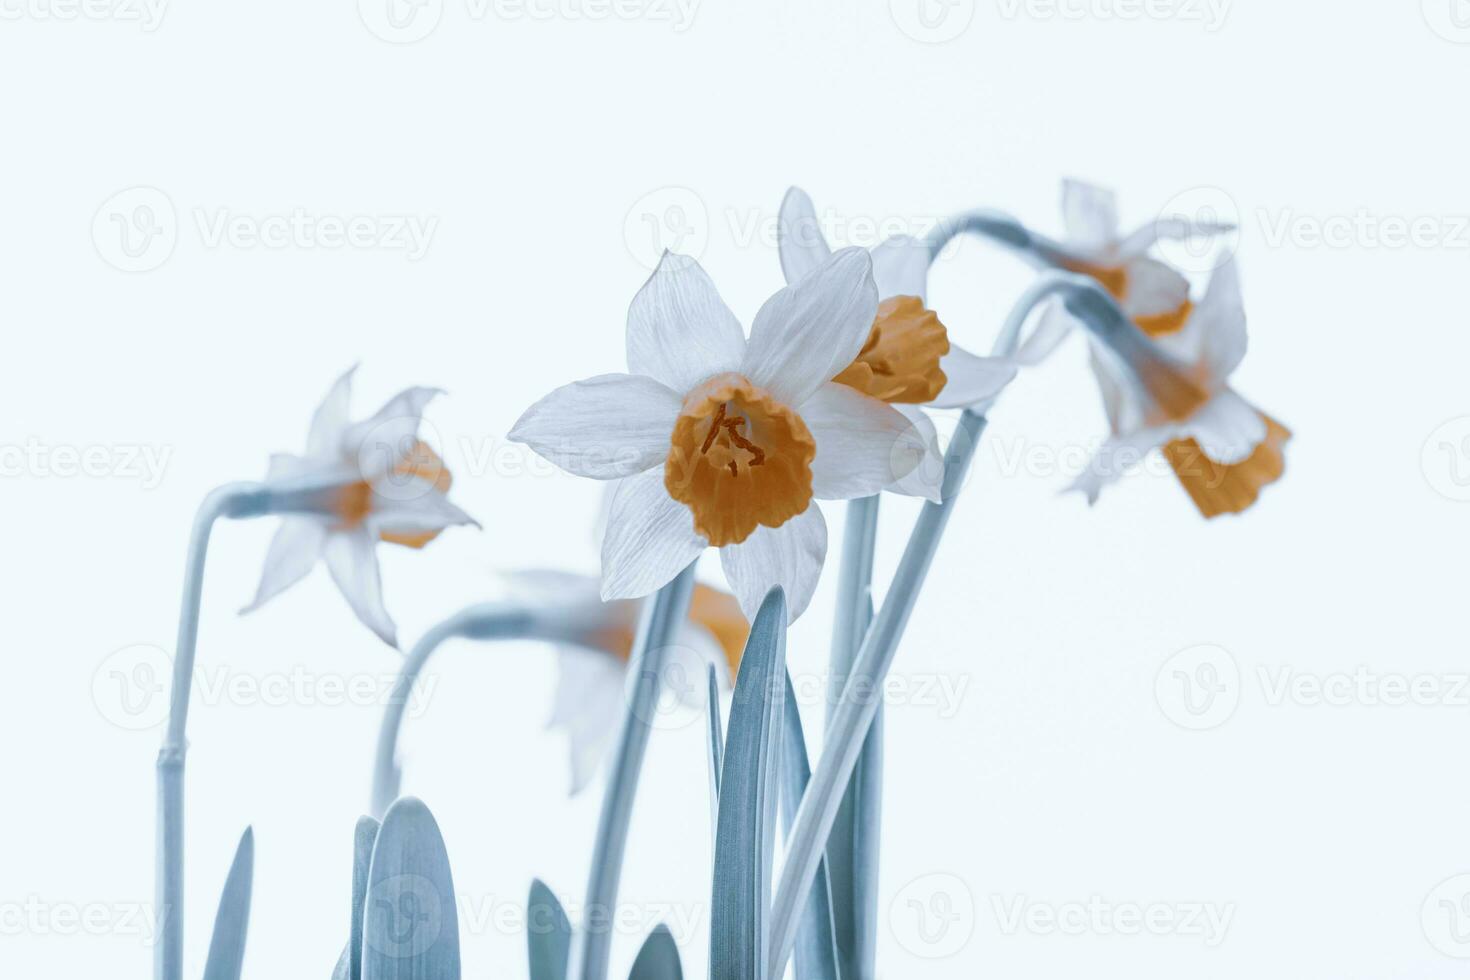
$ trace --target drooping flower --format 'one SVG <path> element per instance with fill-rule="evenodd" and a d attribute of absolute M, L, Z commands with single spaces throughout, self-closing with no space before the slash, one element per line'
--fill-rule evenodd
<path fill-rule="evenodd" d="M 637 631 L 641 600 L 601 601 L 598 580 L 568 573 L 535 571 L 518 573 L 511 582 L 524 601 L 575 605 L 582 611 L 567 615 L 569 620 L 588 624 L 581 643 L 557 647 L 558 679 L 549 726 L 566 732 L 568 736 L 573 794 L 579 793 L 593 778 L 618 732 L 627 708 L 628 667 Z M 662 687 L 685 705 L 695 708 L 704 704 L 706 666 L 714 663 L 723 686 L 728 687 L 737 673 L 750 626 L 733 596 L 698 582 L 694 587 L 688 618 L 663 656 Z"/>
<path fill-rule="evenodd" d="M 1241 399 L 1227 383 L 1246 352 L 1246 322 L 1236 266 L 1228 259 L 1216 269 L 1204 298 L 1195 305 L 1186 276 L 1148 253 L 1159 240 L 1217 236 L 1232 230 L 1230 225 L 1171 218 L 1157 220 L 1127 235 L 1121 235 L 1113 193 L 1078 181 L 1063 182 L 1063 209 L 1067 238 L 1041 256 L 1058 267 L 1093 277 L 1111 294 L 1138 333 L 1114 335 L 1110 343 L 1091 335 L 1091 358 L 1113 434 L 1073 485 L 1095 502 L 1102 488 L 1158 447 L 1201 513 L 1208 518 L 1244 511 L 1257 500 L 1263 487 L 1279 479 L 1284 471 L 1283 446 L 1292 434 L 1281 424 Z M 1022 363 L 1033 364 L 1045 358 L 1077 322 L 1060 303 L 1050 307 L 1018 356 Z"/>
<path fill-rule="evenodd" d="M 1165 336 L 1180 331 L 1192 312 L 1189 280 L 1176 269 L 1148 254 L 1159 241 L 1167 239 L 1211 238 L 1234 230 L 1232 225 L 1164 217 L 1122 235 L 1113 192 L 1075 180 L 1064 181 L 1062 206 L 1066 238 L 1055 254 L 1046 257 L 1063 268 L 1093 277 L 1110 292 L 1140 329 L 1151 337 Z"/>
<path fill-rule="evenodd" d="M 792 620 L 804 611 L 813 593 L 826 552 L 827 530 L 815 499 L 847 499 L 877 492 L 913 470 L 922 454 L 906 417 L 879 400 L 831 380 L 858 358 L 879 306 L 869 259 L 862 249 L 845 249 L 768 300 L 756 314 L 749 340 L 697 261 L 668 253 L 630 305 L 627 322 L 628 373 L 603 375 L 561 387 L 528 409 L 509 435 L 572 474 L 617 482 L 602 544 L 602 598 L 640 598 L 665 584 L 709 546 L 720 548 L 722 564 L 746 615 L 752 617 L 770 587 L 784 587 Z"/>
<path fill-rule="evenodd" d="M 1229 386 L 1229 377 L 1245 356 L 1247 341 L 1244 311 L 1235 263 L 1231 259 L 1216 269 L 1201 301 L 1192 307 L 1178 330 L 1155 340 L 1177 365 L 1171 378 L 1159 377 L 1169 362 L 1151 357 L 1144 367 L 1141 357 L 1094 342 L 1093 359 L 1113 433 L 1073 486 L 1095 503 L 1101 489 L 1154 449 L 1161 449 L 1180 482 L 1205 518 L 1244 511 L 1256 501 L 1263 487 L 1279 479 L 1284 471 L 1283 448 L 1291 432 L 1241 397 Z"/>
<path fill-rule="evenodd" d="M 277 454 L 272 457 L 265 484 L 280 491 L 281 498 L 298 501 L 285 516 L 271 543 L 256 596 L 241 613 L 253 611 L 307 575 L 320 557 L 357 617 L 385 642 L 396 647 L 396 628 L 384 606 L 375 547 L 381 541 L 421 549 L 449 525 L 479 525 L 445 497 L 453 479 L 441 459 L 418 436 L 423 409 L 440 391 L 421 387 L 405 389 L 364 422 L 348 421 L 353 367 L 336 381 L 312 418 L 303 456 Z"/>

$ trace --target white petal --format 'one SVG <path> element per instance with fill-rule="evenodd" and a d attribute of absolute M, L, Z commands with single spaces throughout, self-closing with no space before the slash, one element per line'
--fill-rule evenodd
<path fill-rule="evenodd" d="M 1034 328 L 1021 344 L 1016 356 L 1017 363 L 1026 367 L 1036 366 L 1048 358 L 1079 323 L 1077 319 L 1067 311 L 1063 303 L 1058 300 L 1046 303 Z"/>
<path fill-rule="evenodd" d="M 396 629 L 383 604 L 380 575 L 375 551 L 376 537 L 368 527 L 362 526 L 352 530 L 329 533 L 325 542 L 324 555 L 329 571 L 357 617 L 385 642 L 396 647 Z"/>
<path fill-rule="evenodd" d="M 1192 318 L 1199 332 L 1201 362 L 1215 381 L 1223 381 L 1236 369 L 1245 356 L 1248 344 L 1246 319 L 1236 264 L 1232 259 L 1217 268 Z"/>
<path fill-rule="evenodd" d="M 1118 223 L 1115 198 L 1111 191 L 1071 179 L 1063 181 L 1063 198 L 1062 205 L 1064 225 L 1069 243 L 1089 252 L 1101 252 L 1110 249 L 1117 237 Z"/>
<path fill-rule="evenodd" d="M 1089 346 L 1089 357 L 1091 366 L 1098 383 L 1111 431 L 1115 435 L 1124 431 L 1131 431 L 1142 425 L 1145 396 L 1134 389 L 1137 384 L 1129 373 L 1117 366 L 1115 355 L 1099 341 L 1092 341 Z"/>
<path fill-rule="evenodd" d="M 778 216 L 777 234 L 780 262 L 787 283 L 794 282 L 820 267 L 831 255 L 831 250 L 823 234 L 812 203 L 807 194 L 798 187 L 790 187 L 783 199 Z"/>
<path fill-rule="evenodd" d="M 412 453 L 418 441 L 418 433 L 424 409 L 443 390 L 424 387 L 412 387 L 397 394 L 369 419 L 350 425 L 342 439 L 342 450 L 356 464 L 366 480 L 392 470 Z"/>
<path fill-rule="evenodd" d="M 930 257 L 928 246 L 912 236 L 901 235 L 888 238 L 872 250 L 873 275 L 880 300 L 898 296 L 914 296 L 922 300 L 926 299 Z"/>
<path fill-rule="evenodd" d="M 339 453 L 343 436 L 348 426 L 352 378 L 358 366 L 354 365 L 339 377 L 314 413 L 308 436 L 306 452 L 308 456 L 335 456 Z"/>
<path fill-rule="evenodd" d="M 624 707 L 624 665 L 610 654 L 574 647 L 558 647 L 557 652 L 558 679 L 549 726 L 565 730 L 569 741 L 572 795 L 580 793 L 592 780 L 617 735 Z"/>
<path fill-rule="evenodd" d="M 902 439 L 907 451 L 919 457 L 915 469 L 886 489 L 905 495 L 921 497 L 937 503 L 941 501 L 941 493 L 944 471 L 944 455 L 939 445 L 937 432 L 932 422 L 923 410 L 911 405 L 897 405 L 893 407 L 909 420 L 911 427 Z"/>
<path fill-rule="evenodd" d="M 814 502 L 801 514 L 777 528 L 760 527 L 742 543 L 723 547 L 720 551 L 722 566 L 746 617 L 752 621 L 769 590 L 778 584 L 785 590 L 788 612 L 788 622 L 792 622 L 804 612 L 816 588 L 827 549 L 827 529 L 819 508 Z"/>
<path fill-rule="evenodd" d="M 930 403 L 933 408 L 958 408 L 974 406 L 993 399 L 1016 377 L 1017 365 L 1007 358 L 978 356 L 952 344 L 950 351 L 941 358 L 940 365 L 946 376 L 946 383 L 940 394 Z"/>
<path fill-rule="evenodd" d="M 878 301 L 869 254 L 859 247 L 840 250 L 818 269 L 773 295 L 757 313 L 741 371 L 748 379 L 771 392 L 788 406 L 798 406 L 855 360 L 870 333 L 876 314 Z"/>
<path fill-rule="evenodd" d="M 374 492 L 371 520 L 375 530 L 409 535 L 441 531 L 451 526 L 481 526 L 471 516 L 449 501 L 444 494 L 427 481 L 415 478 L 413 488 L 394 481 L 388 493 Z"/>
<path fill-rule="evenodd" d="M 911 428 L 909 420 L 889 405 L 846 386 L 828 382 L 797 409 L 815 439 L 816 453 L 812 466 L 814 496 L 824 499 L 847 499 L 872 495 L 912 472 L 922 458 L 922 446 L 907 436 Z"/>
<path fill-rule="evenodd" d="M 241 614 L 253 611 L 303 578 L 314 566 L 321 553 L 326 534 L 325 524 L 319 518 L 303 516 L 286 516 L 274 536 L 268 550 L 261 579 L 254 599 L 241 610 Z"/>
<path fill-rule="evenodd" d="M 649 376 L 682 395 L 712 375 L 738 370 L 745 347 L 745 338 L 739 322 L 721 299 L 713 283 L 694 259 L 665 252 L 657 268 L 634 298 L 628 311 L 626 337 L 628 369 L 631 374 Z"/>
<path fill-rule="evenodd" d="M 616 485 L 602 546 L 602 576 L 601 595 L 604 600 L 641 597 L 650 594 L 671 580 L 709 545 L 694 531 L 692 512 L 683 504 L 670 497 L 665 487 L 663 469 L 658 469 L 625 478 Z"/>
<path fill-rule="evenodd" d="M 597 479 L 613 479 L 642 472 L 664 461 L 670 450 L 670 437 L 681 407 L 680 395 L 649 376 L 610 373 L 563 386 L 535 403 L 518 419 L 508 438 L 529 445 L 535 452 L 572 474 Z"/>
<path fill-rule="evenodd" d="M 1130 260 L 1125 267 L 1127 274 L 1127 290 L 1123 308 L 1130 318 L 1149 317 L 1175 312 L 1189 299 L 1189 282 L 1181 273 L 1164 263 L 1148 257 L 1140 257 Z"/>
<path fill-rule="evenodd" d="M 1184 428 L 1199 444 L 1205 455 L 1215 462 L 1227 465 L 1239 463 L 1248 458 L 1266 437 L 1267 429 L 1260 412 L 1229 388 L 1217 392 L 1184 423 Z"/>
<path fill-rule="evenodd" d="M 1177 436 L 1178 432 L 1175 426 L 1144 429 L 1110 438 L 1089 461 L 1086 468 L 1067 489 L 1084 493 L 1090 505 L 1095 503 L 1103 487 L 1115 482 L 1153 451 Z"/>

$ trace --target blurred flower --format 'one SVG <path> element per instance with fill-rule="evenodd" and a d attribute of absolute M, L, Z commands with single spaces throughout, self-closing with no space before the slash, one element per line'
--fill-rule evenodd
<path fill-rule="evenodd" d="M 814 498 L 843 499 L 871 495 L 912 471 L 922 457 L 906 417 L 875 398 L 830 380 L 859 357 L 879 306 L 869 256 L 862 249 L 845 249 L 768 300 L 756 314 L 749 340 L 701 267 L 694 260 L 668 253 L 630 305 L 627 322 L 627 374 L 606 374 L 559 388 L 528 409 L 509 434 L 566 471 L 595 479 L 617 480 L 602 545 L 602 598 L 643 597 L 665 584 L 709 546 L 719 548 L 724 569 L 747 616 L 752 617 L 770 587 L 782 585 L 794 620 L 810 602 L 826 552 L 827 529 Z"/>
<path fill-rule="evenodd" d="M 1238 395 L 1227 383 L 1230 375 L 1243 359 L 1247 344 L 1245 317 L 1235 262 L 1229 261 L 1216 270 L 1199 305 L 1191 307 L 1179 329 L 1155 340 L 1173 362 L 1144 354 L 1146 346 L 1093 344 L 1093 360 L 1113 434 L 1073 485 L 1095 503 L 1101 489 L 1154 449 L 1159 447 L 1201 513 L 1207 517 L 1244 511 L 1256 501 L 1262 488 L 1280 478 L 1284 470 L 1283 448 L 1291 432 Z"/>
<path fill-rule="evenodd" d="M 890 404 L 910 420 L 926 458 L 919 466 L 887 488 L 897 492 L 938 500 L 943 465 L 933 424 L 917 406 L 960 409 L 992 400 L 1016 374 L 1015 365 L 1004 359 L 977 356 L 951 343 L 946 328 L 926 301 L 930 254 L 927 244 L 904 234 L 888 238 L 870 251 L 880 303 L 860 354 L 832 380 Z M 780 262 L 787 282 L 793 284 L 826 262 L 833 253 L 822 232 L 811 199 L 801 188 L 791 187 L 782 202 L 777 223 Z"/>
<path fill-rule="evenodd" d="M 312 418 L 304 456 L 273 455 L 265 483 L 300 505 L 289 508 L 269 548 L 255 599 L 242 612 L 251 612 L 304 577 L 321 557 L 357 617 L 384 641 L 396 647 L 396 629 L 383 604 L 375 545 L 382 541 L 420 549 L 450 525 L 479 525 L 446 498 L 452 479 L 442 460 L 417 436 L 423 409 L 440 391 L 428 388 L 409 388 L 393 398 L 370 419 L 351 424 L 348 416 L 353 368 L 337 380 Z"/>
<path fill-rule="evenodd" d="M 558 647 L 558 683 L 549 725 L 568 734 L 573 794 L 579 793 L 592 779 L 616 736 L 626 711 L 627 670 L 635 640 L 642 600 L 601 601 L 597 579 L 568 573 L 535 571 L 517 573 L 510 582 L 525 601 L 564 604 L 571 602 L 585 610 L 569 618 L 590 624 L 583 643 Z M 702 584 L 695 584 L 688 619 L 665 654 L 661 686 L 689 707 L 703 707 L 707 664 L 716 664 L 718 676 L 727 688 L 735 679 L 750 627 L 734 596 Z"/>

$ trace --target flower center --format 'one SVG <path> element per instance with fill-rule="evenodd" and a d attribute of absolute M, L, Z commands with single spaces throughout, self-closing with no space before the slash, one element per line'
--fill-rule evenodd
<path fill-rule="evenodd" d="M 428 484 L 441 493 L 447 493 L 452 483 L 452 476 L 440 457 L 427 445 L 420 440 L 392 470 L 391 476 L 399 479 L 415 478 Z M 339 489 L 335 503 L 340 529 L 351 529 L 361 524 L 372 513 L 374 504 L 374 489 L 367 481 L 361 480 Z M 423 548 L 441 532 L 398 533 L 384 530 L 380 535 L 380 540 L 413 548 Z"/>
<path fill-rule="evenodd" d="M 815 440 L 798 414 L 740 375 L 722 374 L 707 380 L 690 392 L 676 421 L 665 466 L 665 486 L 672 497 L 692 509 L 695 530 L 716 547 L 743 542 L 758 526 L 777 527 L 805 511 L 812 498 L 812 464 L 816 451 Z"/>
<path fill-rule="evenodd" d="M 940 366 L 940 360 L 950 349 L 946 329 L 933 311 L 926 309 L 919 298 L 911 296 L 898 296 L 882 301 L 867 340 L 856 360 L 832 380 L 886 402 L 920 404 L 933 400 L 944 388 L 947 378 Z"/>

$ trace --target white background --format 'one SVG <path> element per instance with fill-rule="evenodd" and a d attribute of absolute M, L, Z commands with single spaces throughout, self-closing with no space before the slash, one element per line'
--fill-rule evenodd
<path fill-rule="evenodd" d="M 696 253 L 745 322 L 780 281 L 771 222 L 787 185 L 805 186 L 838 242 L 864 245 L 966 207 L 992 205 L 1058 233 L 1059 178 L 1071 174 L 1117 188 L 1130 227 L 1181 198 L 1234 208 L 1253 344 L 1237 385 L 1294 430 L 1287 475 L 1246 517 L 1206 523 L 1157 465 L 1114 486 L 1095 509 L 1058 492 L 1106 424 L 1078 342 L 1005 397 L 903 644 L 896 677 L 964 690 L 953 712 L 911 696 L 890 708 L 879 968 L 886 977 L 1453 977 L 1470 948 L 1449 930 L 1470 866 L 1463 546 L 1467 466 L 1465 92 L 1470 36 L 1463 2 L 1193 4 L 985 0 L 820 2 L 706 0 L 682 12 L 636 0 L 614 9 L 561 0 L 501 7 L 433 0 L 395 34 L 382 1 L 170 3 L 150 22 L 121 0 L 0 0 L 0 125 L 6 134 L 0 212 L 0 303 L 4 331 L 0 575 L 7 640 L 0 698 L 0 972 L 9 977 L 148 976 L 148 934 L 134 914 L 152 895 L 155 726 L 140 731 L 106 694 L 116 651 L 138 643 L 171 649 L 191 512 L 212 485 L 262 475 L 269 452 L 301 449 L 310 412 L 336 374 L 358 360 L 358 415 L 410 383 L 449 389 L 428 416 L 457 479 L 454 494 L 486 527 L 451 531 L 423 553 L 382 548 L 387 600 L 406 642 L 461 606 L 494 594 L 498 571 L 549 566 L 595 574 L 597 486 L 494 454 L 520 410 L 558 383 L 621 368 L 623 312 L 662 243 Z M 326 977 L 346 936 L 351 822 L 366 806 L 377 705 L 195 697 L 188 788 L 188 965 L 200 973 L 214 904 L 238 833 L 254 824 L 259 852 L 247 975 Z M 428 799 L 446 834 L 464 909 L 465 976 L 523 976 L 523 940 L 513 916 L 534 874 L 579 904 L 602 784 L 569 801 L 563 738 L 543 731 L 555 675 L 548 650 L 460 644 L 444 650 L 429 713 L 407 723 L 405 789 Z M 211 679 L 390 677 L 400 658 L 354 621 L 323 570 L 249 618 L 234 615 L 251 594 L 272 526 L 260 521 L 218 528 L 206 588 L 198 668 Z M 642 923 L 616 940 L 614 975 L 624 975 L 644 931 L 670 909 L 690 976 L 705 971 L 710 839 L 702 726 L 692 714 L 653 740 L 621 895 Z M 937 265 L 930 297 L 959 342 L 983 349 L 1029 274 L 1010 256 L 970 242 Z M 248 229 L 295 210 L 313 218 L 434 221 L 426 251 L 211 236 L 222 215 Z M 1283 677 L 1322 682 L 1363 667 L 1371 678 L 1420 679 L 1432 704 L 1328 703 L 1277 692 Z M 1217 644 L 1226 705 L 1191 731 L 1174 670 L 1194 670 L 1200 644 Z M 1177 917 L 1160 936 L 1094 924 L 1049 932 L 1038 918 L 1090 902 Z M 834 563 L 790 639 L 794 669 L 814 677 L 825 663 Z M 130 264 L 116 223 L 143 202 L 167 233 Z M 891 573 L 915 507 L 885 502 L 878 580 Z M 103 473 L 81 476 L 15 448 L 102 452 Z M 941 942 L 923 943 L 911 902 L 955 913 Z M 1184 926 L 1192 903 L 1231 917 L 1219 943 Z M 168 454 L 160 481 L 123 462 L 135 449 Z M 1395 224 L 1418 220 L 1418 241 L 1394 243 Z M 836 553 L 841 506 L 827 508 Z"/>

